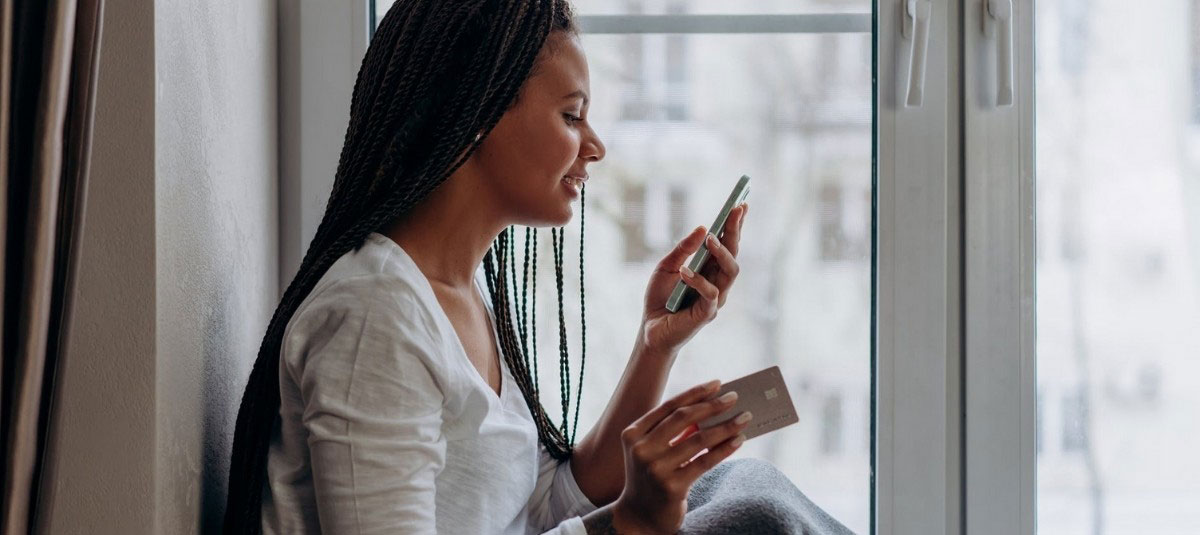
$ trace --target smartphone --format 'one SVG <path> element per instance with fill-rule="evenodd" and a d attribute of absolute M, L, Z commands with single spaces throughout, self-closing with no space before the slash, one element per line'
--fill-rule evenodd
<path fill-rule="evenodd" d="M 708 229 L 708 233 L 720 238 L 729 215 L 732 209 L 745 200 L 749 192 L 750 177 L 743 174 L 734 187 L 714 222 Z M 676 285 L 666 303 L 667 310 L 673 313 L 689 306 L 699 294 L 680 279 Z M 693 255 L 687 267 L 697 274 L 705 266 L 710 256 L 705 240 L 701 245 L 699 250 Z"/>

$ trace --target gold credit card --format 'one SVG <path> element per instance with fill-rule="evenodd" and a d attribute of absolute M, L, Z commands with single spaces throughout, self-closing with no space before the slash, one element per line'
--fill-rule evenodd
<path fill-rule="evenodd" d="M 774 366 L 722 384 L 719 391 L 709 398 L 716 397 L 730 391 L 737 391 L 738 398 L 734 406 L 724 412 L 700 422 L 699 427 L 702 430 L 724 422 L 745 411 L 749 411 L 753 416 L 748 426 L 743 432 L 748 439 L 773 431 L 798 422 L 797 413 L 778 366 Z"/>

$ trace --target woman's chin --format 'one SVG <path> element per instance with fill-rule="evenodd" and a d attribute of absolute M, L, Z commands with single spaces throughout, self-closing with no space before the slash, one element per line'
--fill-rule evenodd
<path fill-rule="evenodd" d="M 553 227 L 562 227 L 570 223 L 573 218 L 573 211 L 569 204 L 567 205 L 565 211 L 561 212 L 551 219 L 546 226 Z"/>
<path fill-rule="evenodd" d="M 573 219 L 574 213 L 573 207 L 569 203 L 565 203 L 553 212 L 548 213 L 530 214 L 517 224 L 523 226 L 537 228 L 553 228 L 566 226 Z"/>

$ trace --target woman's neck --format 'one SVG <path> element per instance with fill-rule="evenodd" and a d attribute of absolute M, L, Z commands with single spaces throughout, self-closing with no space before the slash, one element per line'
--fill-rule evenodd
<path fill-rule="evenodd" d="M 404 217 L 400 218 L 382 232 L 402 247 L 433 285 L 456 290 L 469 291 L 476 271 L 494 240 L 506 225 L 493 206 L 486 203 L 486 197 L 473 190 L 473 181 L 465 174 L 455 173 L 433 191 Z"/>

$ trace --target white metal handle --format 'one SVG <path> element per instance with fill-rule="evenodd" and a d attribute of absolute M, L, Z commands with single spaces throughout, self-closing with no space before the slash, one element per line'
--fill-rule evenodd
<path fill-rule="evenodd" d="M 1013 105 L 1013 31 L 1012 16 L 1013 7 L 1012 0 L 986 0 L 986 11 L 984 32 L 989 37 L 998 32 L 997 47 L 998 89 L 997 106 L 1007 107 Z M 995 26 L 999 26 L 997 32 Z"/>
<path fill-rule="evenodd" d="M 902 34 L 904 38 L 912 41 L 910 46 L 909 77 L 905 107 L 918 107 L 922 105 L 929 32 L 929 22 L 932 9 L 932 0 L 905 0 L 905 14 L 902 26 Z"/>

